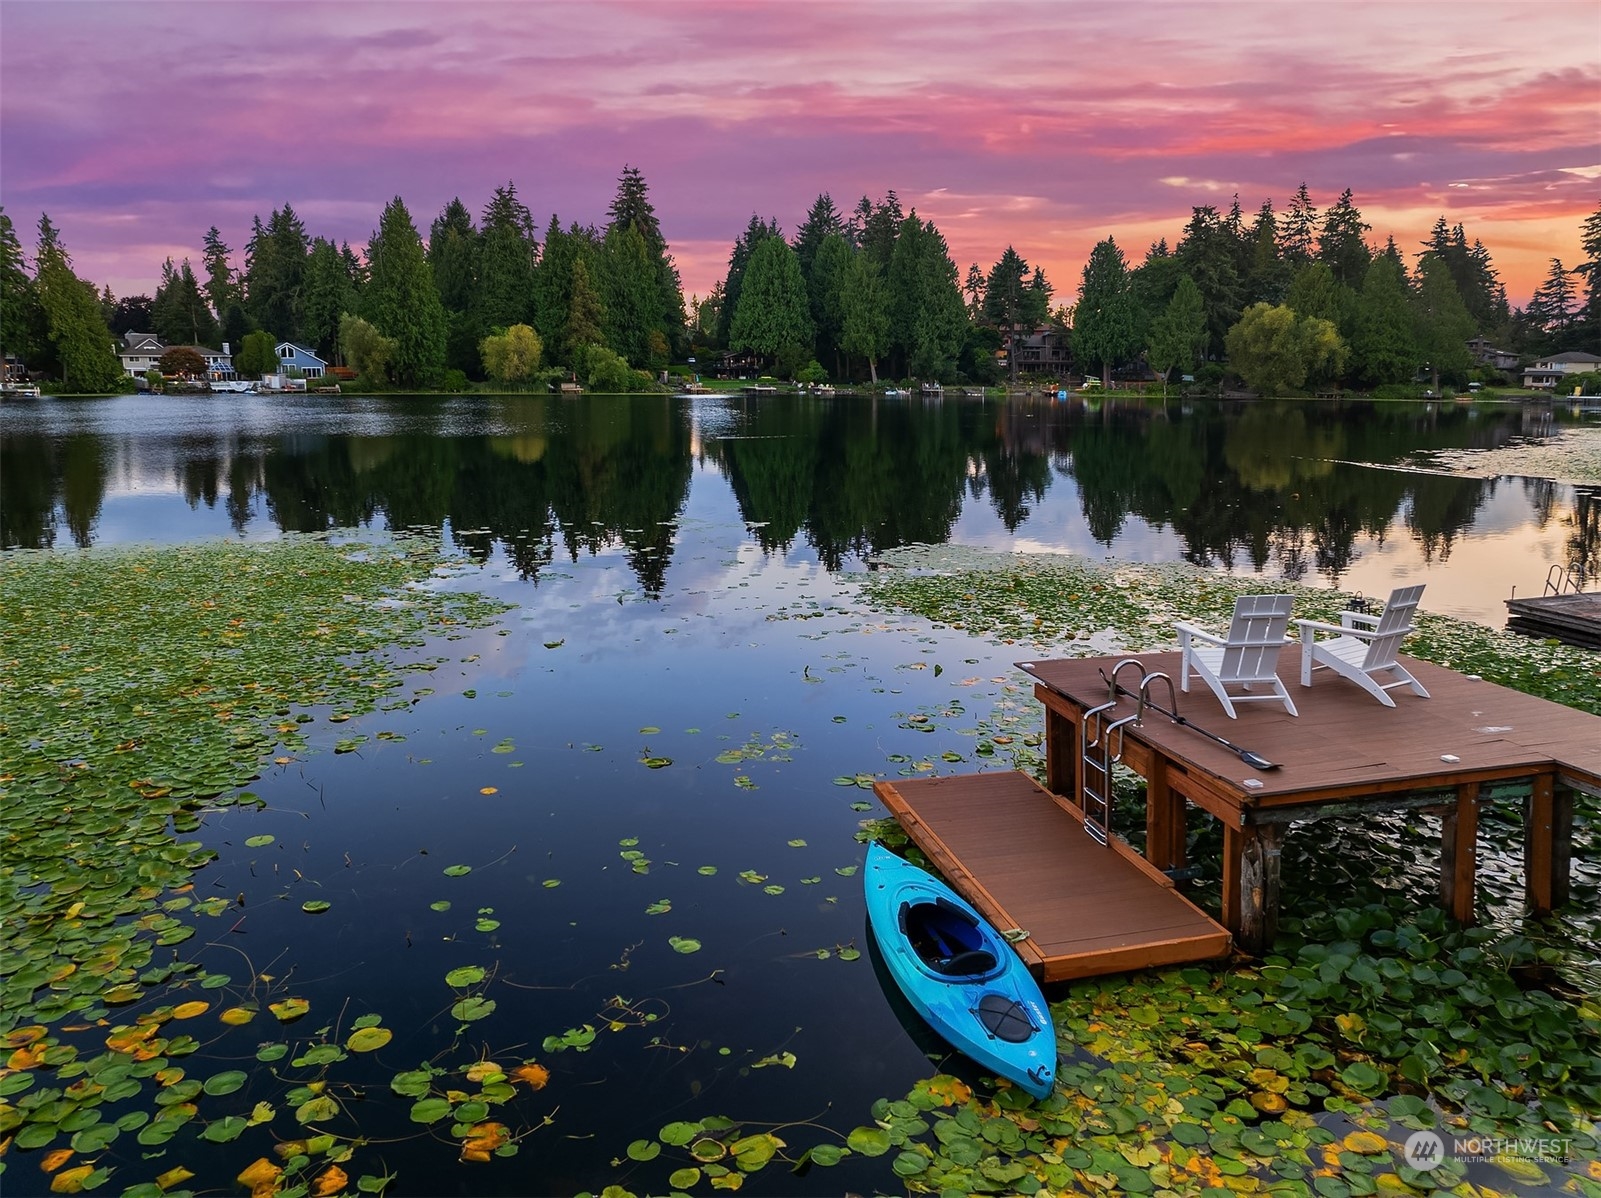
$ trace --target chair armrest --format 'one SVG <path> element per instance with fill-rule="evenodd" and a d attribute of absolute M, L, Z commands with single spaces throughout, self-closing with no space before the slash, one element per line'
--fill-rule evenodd
<path fill-rule="evenodd" d="M 1347 628 L 1355 627 L 1359 623 L 1364 624 L 1369 628 L 1376 628 L 1381 616 L 1351 611 L 1342 611 L 1340 616 L 1342 625 Z"/>
<path fill-rule="evenodd" d="M 1345 625 L 1337 625 L 1324 622 L 1309 620 L 1296 620 L 1295 622 L 1300 631 L 1300 638 L 1304 643 L 1314 638 L 1308 634 L 1320 631 L 1336 634 L 1354 636 L 1360 638 L 1370 635 L 1370 630 L 1353 628 Z"/>
<path fill-rule="evenodd" d="M 1181 643 L 1191 639 L 1199 639 L 1213 645 L 1221 646 L 1227 644 L 1226 639 L 1189 623 L 1182 622 L 1175 622 L 1174 628 L 1180 635 Z"/>

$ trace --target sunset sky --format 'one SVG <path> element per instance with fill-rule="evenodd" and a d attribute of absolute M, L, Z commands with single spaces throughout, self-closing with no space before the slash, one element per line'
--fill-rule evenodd
<path fill-rule="evenodd" d="M 1060 303 L 1072 301 L 1091 245 L 1112 234 L 1135 265 L 1159 236 L 1175 242 L 1194 205 L 1284 208 L 1303 180 L 1321 211 L 1349 186 L 1379 245 L 1392 233 L 1410 259 L 1439 215 L 1485 243 L 1515 305 L 1525 304 L 1554 258 L 1579 263 L 1579 224 L 1601 199 L 1601 4 L 1593 0 L 1326 0 L 1312 5 L 1249 0 L 1148 3 L 751 0 L 318 3 L 0 0 L 0 200 L 31 255 L 39 212 L 50 213 L 81 275 L 122 295 L 154 292 L 163 258 L 199 260 L 204 230 L 216 224 L 241 266 L 252 217 L 291 202 L 312 233 L 364 246 L 386 201 L 400 194 L 422 232 L 455 195 L 478 215 L 494 187 L 511 180 L 537 220 L 603 224 L 623 166 L 641 169 L 687 291 L 703 295 L 725 275 L 730 246 L 755 214 L 793 232 L 822 191 L 844 210 L 890 191 L 942 230 L 961 274 L 975 261 L 986 272 L 1008 244 L 1047 273 Z"/>

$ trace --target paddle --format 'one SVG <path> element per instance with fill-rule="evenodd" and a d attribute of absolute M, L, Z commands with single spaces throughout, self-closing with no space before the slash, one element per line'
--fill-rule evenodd
<path fill-rule="evenodd" d="M 1234 752 L 1245 763 L 1259 770 L 1266 771 L 1277 769 L 1278 765 L 1255 752 L 1238 746 L 1218 735 L 1196 725 L 1175 711 L 1162 707 L 1146 697 L 1143 701 L 1145 706 L 1167 716 L 1176 723 L 1204 736 Z M 1101 676 L 1116 693 L 1124 694 L 1136 699 L 1141 698 L 1138 694 L 1114 682 L 1103 669 L 1099 671 Z"/>

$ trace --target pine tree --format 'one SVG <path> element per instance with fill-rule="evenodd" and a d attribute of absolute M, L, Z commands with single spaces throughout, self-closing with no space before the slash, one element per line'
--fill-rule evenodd
<path fill-rule="evenodd" d="M 48 347 L 47 327 L 34 280 L 28 276 L 23 250 L 11 218 L 0 207 L 0 353 L 14 357 L 31 368 L 44 368 L 43 357 Z"/>
<path fill-rule="evenodd" d="M 1182 275 L 1171 300 L 1163 312 L 1153 323 L 1147 350 L 1147 359 L 1149 366 L 1163 378 L 1164 392 L 1171 372 L 1176 367 L 1186 372 L 1204 357 L 1209 339 L 1202 297 L 1198 287 L 1188 275 Z"/>
<path fill-rule="evenodd" d="M 1100 368 L 1103 385 L 1108 383 L 1111 369 L 1129 358 L 1138 349 L 1136 321 L 1125 258 L 1112 237 L 1095 245 L 1084 268 L 1073 320 L 1073 342 L 1075 353 L 1083 367 L 1093 364 Z"/>
<path fill-rule="evenodd" d="M 478 282 L 477 260 L 480 247 L 479 236 L 471 215 L 459 198 L 452 198 L 431 225 L 428 243 L 428 259 L 447 319 L 446 366 L 470 375 L 478 375 L 481 364 L 479 345 L 483 337 L 473 309 Z"/>
<path fill-rule="evenodd" d="M 607 232 L 602 247 L 605 343 L 635 369 L 660 370 L 666 363 L 658 359 L 656 341 L 666 345 L 661 322 L 661 299 L 654 255 L 637 226 L 613 224 Z"/>
<path fill-rule="evenodd" d="M 898 196 L 894 190 L 889 190 L 881 203 L 874 205 L 864 196 L 856 210 L 862 226 L 858 246 L 887 278 L 896 240 L 903 226 L 905 218 Z"/>
<path fill-rule="evenodd" d="M 863 357 L 869 365 L 870 377 L 875 386 L 878 380 L 877 363 L 888 351 L 890 322 L 880 270 L 864 253 L 856 252 L 851 258 L 844 273 L 841 286 L 841 348 L 848 354 Z"/>
<path fill-rule="evenodd" d="M 832 359 L 835 363 L 835 376 L 842 375 L 844 364 L 841 355 L 841 339 L 844 315 L 842 293 L 849 264 L 856 254 L 842 233 L 836 232 L 826 237 L 818 249 L 813 265 L 808 292 L 813 295 L 813 315 L 816 338 L 816 349 L 819 361 Z"/>
<path fill-rule="evenodd" d="M 730 324 L 730 350 L 751 350 L 766 357 L 791 378 L 811 355 L 813 333 L 805 284 L 796 255 L 781 236 L 763 238 L 749 257 L 737 309 Z"/>
<path fill-rule="evenodd" d="M 211 226 L 204 236 L 203 260 L 206 277 L 203 287 L 206 298 L 214 314 L 221 320 L 231 304 L 238 302 L 239 290 L 229 259 L 232 251 L 222 240 L 217 226 Z"/>
<path fill-rule="evenodd" d="M 85 393 L 100 393 L 115 390 L 124 374 L 114 352 L 112 338 L 101 313 L 95 287 L 75 276 L 69 256 L 47 214 L 42 214 L 38 226 L 39 233 L 35 259 L 35 284 L 50 339 L 56 351 L 67 390 Z"/>
<path fill-rule="evenodd" d="M 1353 290 L 1360 286 L 1372 256 L 1363 237 L 1372 227 L 1363 221 L 1354 201 L 1351 189 L 1347 188 L 1333 207 L 1327 210 L 1317 242 L 1317 259 L 1328 267 L 1336 282 Z"/>
<path fill-rule="evenodd" d="M 339 350 L 340 324 L 343 315 L 356 307 L 355 287 L 339 250 L 331 241 L 318 237 L 313 242 L 305 274 L 301 324 L 296 333 L 297 340 L 314 349 L 325 361 L 336 361 Z"/>
<path fill-rule="evenodd" d="M 1213 207 L 1195 207 L 1174 256 L 1183 272 L 1193 280 L 1201 294 L 1208 324 L 1210 353 L 1221 353 L 1224 336 L 1240 315 L 1242 287 L 1235 269 L 1236 242 Z"/>
<path fill-rule="evenodd" d="M 1358 302 L 1351 341 L 1353 375 L 1366 386 L 1373 387 L 1408 382 L 1412 377 L 1420 361 L 1404 269 L 1399 253 L 1386 251 L 1376 256 L 1367 271 Z"/>
<path fill-rule="evenodd" d="M 753 213 L 745 231 L 735 242 L 730 254 L 729 265 L 723 286 L 724 303 L 720 312 L 716 338 L 725 345 L 731 344 L 732 321 L 738 307 L 748 262 L 760 242 L 770 237 L 782 237 L 781 231 L 776 218 L 764 223 Z"/>
<path fill-rule="evenodd" d="M 509 328 L 513 324 L 530 322 L 533 318 L 534 285 L 533 281 L 538 248 L 531 214 L 518 198 L 515 185 L 509 181 L 504 187 L 496 188 L 483 213 L 478 260 L 478 285 L 476 311 L 479 327 L 484 330 Z"/>
<path fill-rule="evenodd" d="M 1292 274 L 1280 254 L 1278 222 L 1271 201 L 1263 204 L 1246 236 L 1249 244 L 1248 263 L 1244 277 L 1241 300 L 1244 305 L 1263 302 L 1273 305 L 1282 303 Z"/>
<path fill-rule="evenodd" d="M 624 167 L 610 211 L 611 220 L 608 229 L 635 229 L 643 239 L 655 278 L 656 292 L 651 312 L 651 329 L 673 349 L 683 346 L 686 321 L 680 277 L 653 207 L 648 199 L 648 186 L 638 168 Z"/>
<path fill-rule="evenodd" d="M 1008 339 L 1010 381 L 1016 385 L 1021 337 L 1045 321 L 1049 311 L 1049 293 L 1032 288 L 1027 278 L 1029 268 L 1027 263 L 1009 244 L 983 283 L 983 316 Z"/>
<path fill-rule="evenodd" d="M 184 260 L 181 268 L 175 268 L 169 257 L 164 263 L 161 283 L 152 304 L 152 315 L 155 333 L 165 342 L 171 345 L 209 346 L 216 339 L 217 327 L 188 260 Z"/>
<path fill-rule="evenodd" d="M 1528 316 L 1560 344 L 1571 325 L 1575 308 L 1575 297 L 1569 274 L 1559 259 L 1553 258 L 1546 278 L 1535 292 L 1526 311 Z"/>
<path fill-rule="evenodd" d="M 1431 374 L 1431 387 L 1438 394 L 1441 374 L 1462 374 L 1471 366 L 1471 357 L 1466 344 L 1475 332 L 1474 322 L 1463 303 L 1447 262 L 1436 253 L 1426 252 L 1419 263 L 1417 284 L 1413 299 L 1414 332 L 1419 352 Z"/>
<path fill-rule="evenodd" d="M 1313 258 L 1318 228 L 1318 212 L 1311 202 L 1307 187 L 1304 181 L 1299 187 L 1281 227 L 1281 257 L 1293 270 Z"/>
<path fill-rule="evenodd" d="M 382 335 L 395 341 L 394 352 L 389 364 L 393 379 L 401 386 L 431 385 L 444 369 L 446 325 L 443 307 L 417 230 L 401 198 L 397 195 L 384 209 L 379 226 L 368 245 L 367 257 L 372 275 L 362 298 L 363 315 Z"/>
<path fill-rule="evenodd" d="M 265 227 L 255 218 L 252 236 L 246 248 L 245 290 L 247 311 L 258 327 L 273 333 L 279 339 L 292 337 L 301 325 L 302 289 L 310 243 L 303 223 L 287 202 L 282 209 L 273 211 Z"/>
<path fill-rule="evenodd" d="M 580 362 L 589 348 L 603 343 L 602 327 L 605 315 L 598 293 L 591 281 L 587 257 L 580 254 L 572 263 L 569 304 L 562 330 L 562 338 L 568 363 L 575 365 Z"/>

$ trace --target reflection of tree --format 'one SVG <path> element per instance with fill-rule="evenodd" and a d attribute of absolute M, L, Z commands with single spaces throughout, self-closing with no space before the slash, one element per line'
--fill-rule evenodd
<path fill-rule="evenodd" d="M 1601 570 L 1601 488 L 1584 486 L 1576 488 L 1576 500 L 1567 541 L 1567 564 L 1576 564 L 1584 570 L 1587 578 L 1594 578 Z"/>
<path fill-rule="evenodd" d="M 54 494 L 50 440 L 43 436 L 30 434 L 0 438 L 0 548 L 46 548 L 53 545 L 55 537 L 53 516 Z"/>
<path fill-rule="evenodd" d="M 75 544 L 85 549 L 91 544 L 93 527 L 100 513 L 106 481 L 105 461 L 100 438 L 90 433 L 79 433 L 66 438 L 60 449 L 61 491 L 62 508 L 69 532 Z"/>

